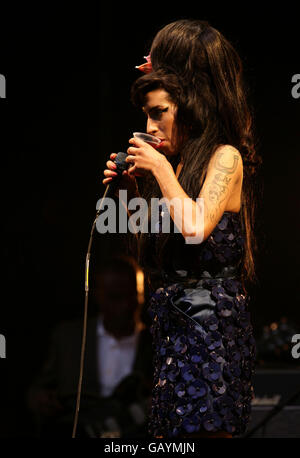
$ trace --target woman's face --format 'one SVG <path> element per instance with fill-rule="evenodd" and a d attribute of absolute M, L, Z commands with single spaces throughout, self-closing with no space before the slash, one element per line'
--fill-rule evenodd
<path fill-rule="evenodd" d="M 147 133 L 158 137 L 162 142 L 159 146 L 159 150 L 160 150 L 167 155 L 175 155 L 175 146 L 176 142 L 174 136 L 173 126 L 177 107 L 170 99 L 169 94 L 163 89 L 157 89 L 146 93 L 146 103 L 143 110 L 147 116 Z"/>

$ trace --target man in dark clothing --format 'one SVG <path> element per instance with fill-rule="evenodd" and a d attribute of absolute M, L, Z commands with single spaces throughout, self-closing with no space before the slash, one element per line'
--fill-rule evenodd
<path fill-rule="evenodd" d="M 95 275 L 94 298 L 99 307 L 97 316 L 88 318 L 84 370 L 80 410 L 76 437 L 145 437 L 147 430 L 147 415 L 149 407 L 152 384 L 152 343 L 149 331 L 141 319 L 141 309 L 143 304 L 137 292 L 137 278 L 141 278 L 142 272 L 131 257 L 115 257 Z M 28 405 L 35 415 L 39 426 L 39 435 L 50 437 L 71 437 L 74 417 L 79 371 L 82 333 L 82 321 L 62 322 L 54 329 L 48 357 L 40 374 L 32 385 L 28 395 Z"/>

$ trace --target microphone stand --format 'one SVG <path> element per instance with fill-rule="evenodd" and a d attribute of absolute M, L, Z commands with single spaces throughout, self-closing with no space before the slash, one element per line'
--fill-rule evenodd
<path fill-rule="evenodd" d="M 88 305 L 89 283 L 89 266 L 91 250 L 92 242 L 97 219 L 102 209 L 103 203 L 109 189 L 109 185 L 107 187 L 101 201 L 94 220 L 92 226 L 86 255 L 85 268 L 85 294 L 84 309 L 83 326 L 82 341 L 80 363 L 80 368 L 78 386 L 76 404 L 74 422 L 72 434 L 72 438 L 75 438 L 76 434 L 80 404 L 83 374 L 84 360 L 85 349 L 86 343 L 86 331 L 87 327 Z"/>
<path fill-rule="evenodd" d="M 125 160 L 128 154 L 123 152 L 119 152 L 116 157 L 114 161 L 117 167 L 118 176 L 107 186 L 104 194 L 101 201 L 94 220 L 92 226 L 88 246 L 86 257 L 85 268 L 85 293 L 84 312 L 83 327 L 81 351 L 80 362 L 79 378 L 74 420 L 72 435 L 72 438 L 75 438 L 76 434 L 77 425 L 80 406 L 80 399 L 81 395 L 83 374 L 86 339 L 87 318 L 88 312 L 88 304 L 89 282 L 89 266 L 92 242 L 97 219 L 102 209 L 103 204 L 104 200 L 107 196 L 112 194 L 116 188 L 122 176 L 123 171 L 129 167 L 129 163 Z"/>

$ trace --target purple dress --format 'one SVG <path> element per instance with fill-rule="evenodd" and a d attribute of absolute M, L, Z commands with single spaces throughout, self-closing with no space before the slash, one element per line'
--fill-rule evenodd
<path fill-rule="evenodd" d="M 250 415 L 253 390 L 251 381 L 255 364 L 255 344 L 250 317 L 247 307 L 250 299 L 244 290 L 240 278 L 240 269 L 244 248 L 244 240 L 240 213 L 225 212 L 211 235 L 201 244 L 195 245 L 186 244 L 181 234 L 171 234 L 172 254 L 165 267 L 160 272 L 160 287 L 151 294 L 148 311 L 151 317 L 151 331 L 153 338 L 154 362 L 154 379 L 149 426 L 150 435 L 170 438 L 200 431 L 226 431 L 234 435 L 240 435 L 245 431 Z M 160 234 L 151 234 L 154 245 Z"/>

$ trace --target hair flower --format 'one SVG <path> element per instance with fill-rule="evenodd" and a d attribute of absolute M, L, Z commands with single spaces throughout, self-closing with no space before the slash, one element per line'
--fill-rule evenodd
<path fill-rule="evenodd" d="M 143 64 L 135 67 L 136 68 L 146 74 L 147 74 L 153 71 L 152 66 L 150 58 L 150 53 L 148 56 L 144 56 L 144 59 L 146 59 L 146 63 Z"/>

